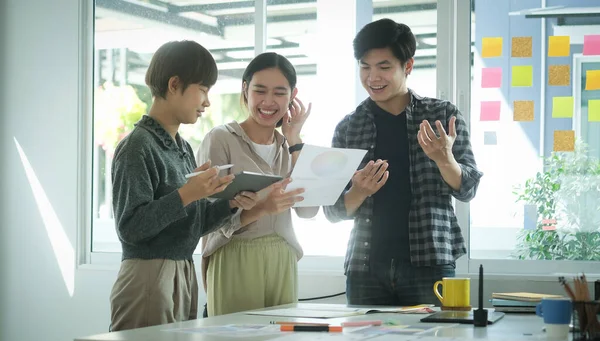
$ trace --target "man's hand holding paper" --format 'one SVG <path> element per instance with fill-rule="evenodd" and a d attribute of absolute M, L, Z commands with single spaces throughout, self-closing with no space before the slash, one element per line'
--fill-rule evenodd
<path fill-rule="evenodd" d="M 287 187 L 287 191 L 297 189 L 304 188 L 303 201 L 295 203 L 294 207 L 309 207 L 333 205 L 339 197 L 346 186 L 352 179 L 366 153 L 367 150 L 322 147 L 311 145 L 305 145 L 297 161 L 291 176 L 293 180 Z"/>

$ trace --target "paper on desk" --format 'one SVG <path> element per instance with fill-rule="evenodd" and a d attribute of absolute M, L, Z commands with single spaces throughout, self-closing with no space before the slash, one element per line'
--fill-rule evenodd
<path fill-rule="evenodd" d="M 344 341 L 367 340 L 378 340 L 378 338 L 366 337 L 362 335 L 342 333 L 322 333 L 308 332 L 306 333 L 287 333 L 283 336 L 268 340 L 271 341 L 323 341 L 332 340 Z M 405 339 L 393 339 L 396 341 L 402 341 Z"/>
<path fill-rule="evenodd" d="M 288 190 L 300 188 L 304 188 L 305 192 L 302 195 L 305 199 L 294 206 L 296 207 L 303 207 L 326 206 L 333 205 L 337 200 L 351 179 L 366 154 L 366 150 L 354 149 L 320 147 L 312 145 L 304 145 L 293 171 L 291 175 L 292 181 L 287 188 Z"/>
<path fill-rule="evenodd" d="M 424 323 L 409 325 L 398 323 L 391 324 L 385 323 L 380 326 L 370 326 L 353 330 L 349 333 L 367 336 L 390 335 L 418 335 L 432 332 L 440 329 L 458 326 L 458 324 L 422 324 Z"/>
<path fill-rule="evenodd" d="M 416 306 L 406 307 L 375 308 L 377 309 L 363 308 L 364 309 L 347 307 L 319 307 L 317 306 L 309 308 L 288 308 L 265 310 L 244 312 L 245 314 L 256 315 L 285 317 L 308 318 L 319 318 L 323 319 L 371 314 L 382 313 L 402 313 L 406 314 L 417 313 L 429 313 L 433 312 L 429 308 L 430 305 L 420 305 Z"/>
<path fill-rule="evenodd" d="M 245 314 L 254 315 L 287 317 L 306 318 L 323 318 L 321 319 L 361 315 L 366 313 L 360 309 L 343 307 L 337 308 L 320 309 L 316 307 L 312 309 L 294 308 L 287 308 L 267 310 L 245 312 Z"/>
<path fill-rule="evenodd" d="M 234 337 L 238 338 L 247 337 L 262 336 L 280 334 L 280 325 L 250 324 L 228 324 L 230 325 L 214 326 L 206 326 L 191 328 L 181 328 L 165 329 L 161 331 L 193 334 L 199 334 L 216 335 L 226 337 Z"/>

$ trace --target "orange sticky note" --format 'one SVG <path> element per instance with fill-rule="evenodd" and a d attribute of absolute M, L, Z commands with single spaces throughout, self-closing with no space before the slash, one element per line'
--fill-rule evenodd
<path fill-rule="evenodd" d="M 596 90 L 600 89 L 600 70 L 587 70 L 586 73 L 586 81 L 585 90 Z"/>
<path fill-rule="evenodd" d="M 503 41 L 502 37 L 486 37 L 482 39 L 482 50 L 481 54 L 482 58 L 500 57 L 502 54 L 502 45 Z"/>
<path fill-rule="evenodd" d="M 575 145 L 575 132 L 572 130 L 555 130 L 554 133 L 554 137 L 553 150 L 556 152 L 570 152 L 574 151 Z"/>
<path fill-rule="evenodd" d="M 555 57 L 570 56 L 570 36 L 550 36 L 549 38 L 548 57 Z"/>
<path fill-rule="evenodd" d="M 588 122 L 600 122 L 600 100 L 588 100 Z"/>

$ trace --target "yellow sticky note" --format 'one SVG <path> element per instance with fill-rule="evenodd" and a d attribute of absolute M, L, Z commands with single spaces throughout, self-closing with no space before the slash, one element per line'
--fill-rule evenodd
<path fill-rule="evenodd" d="M 550 36 L 549 38 L 548 57 L 553 57 L 570 56 L 570 36 Z"/>
<path fill-rule="evenodd" d="M 586 73 L 586 83 L 585 90 L 596 90 L 600 89 L 600 70 L 587 70 Z"/>
<path fill-rule="evenodd" d="M 575 132 L 572 130 L 555 130 L 554 133 L 554 137 L 553 150 L 556 152 L 570 152 L 574 151 L 575 147 Z"/>
<path fill-rule="evenodd" d="M 482 58 L 499 57 L 502 55 L 502 45 L 503 41 L 502 37 L 487 37 L 482 39 L 482 50 L 481 54 Z"/>
<path fill-rule="evenodd" d="M 552 114 L 552 118 L 573 118 L 573 112 L 574 100 L 572 96 L 559 96 L 553 97 Z"/>
<path fill-rule="evenodd" d="M 514 107 L 513 118 L 514 121 L 534 121 L 534 101 L 528 100 L 530 101 L 514 101 L 513 104 Z"/>
<path fill-rule="evenodd" d="M 532 37 L 513 37 L 512 40 L 511 57 L 532 57 Z"/>
<path fill-rule="evenodd" d="M 531 87 L 533 79 L 533 66 L 512 66 L 512 79 L 511 83 L 513 87 Z"/>
<path fill-rule="evenodd" d="M 600 122 L 600 100 L 588 100 L 588 121 L 591 122 Z"/>
<path fill-rule="evenodd" d="M 548 71 L 548 84 L 552 86 L 566 86 L 570 85 L 570 65 L 550 65 Z"/>

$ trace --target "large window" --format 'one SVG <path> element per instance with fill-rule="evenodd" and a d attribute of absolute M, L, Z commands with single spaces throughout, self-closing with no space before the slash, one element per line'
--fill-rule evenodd
<path fill-rule="evenodd" d="M 596 1 L 547 0 L 545 9 L 539 8 L 542 2 L 534 0 L 489 2 L 485 0 L 473 0 L 472 5 L 472 49 L 471 114 L 470 121 L 473 149 L 479 165 L 484 173 L 477 197 L 470 203 L 470 255 L 472 259 L 505 260 L 527 260 L 600 261 L 600 89 L 600 43 L 600 16 L 589 15 L 590 10 L 597 14 Z M 548 262 L 538 262 L 522 271 L 533 272 L 551 269 Z M 585 263 L 578 263 L 576 270 L 586 269 Z M 507 271 L 518 272 L 520 267 L 514 267 Z"/>
<path fill-rule="evenodd" d="M 299 72 L 298 95 L 304 102 L 313 104 L 313 113 L 306 125 L 303 138 L 307 143 L 329 146 L 336 123 L 367 96 L 356 77 L 358 68 L 352 53 L 352 40 L 357 30 L 370 21 L 386 17 L 410 25 L 417 38 L 415 68 L 409 79 L 409 86 L 421 95 L 451 100 L 460 108 L 468 122 L 476 160 L 484 173 L 477 197 L 470 203 L 456 203 L 457 216 L 468 244 L 469 256 L 459 259 L 458 272 L 472 271 L 470 264 L 484 263 L 492 273 L 545 273 L 560 263 L 560 271 L 593 271 L 600 256 L 600 58 L 600 21 L 594 0 L 525 0 L 521 1 L 457 0 L 350 0 L 343 6 L 332 0 L 284 0 L 240 1 L 176 0 L 163 1 L 119 0 L 95 0 L 93 212 L 92 255 L 120 251 L 111 210 L 110 164 L 114 147 L 152 103 L 143 79 L 153 52 L 163 43 L 170 40 L 193 39 L 207 47 L 214 55 L 220 71 L 219 79 L 211 94 L 212 105 L 208 114 L 196 125 L 182 128 L 182 133 L 196 149 L 207 131 L 216 125 L 233 120 L 243 120 L 246 115 L 239 105 L 240 77 L 247 64 L 258 52 L 275 51 L 289 58 Z M 307 264 L 320 264 L 324 255 L 335 261 L 340 271 L 352 222 L 329 223 L 321 211 L 313 220 L 294 219 L 296 232 L 305 250 Z"/>
<path fill-rule="evenodd" d="M 202 44 L 212 52 L 219 67 L 219 79 L 210 94 L 211 106 L 208 113 L 196 125 L 182 128 L 182 134 L 196 150 L 205 133 L 216 125 L 235 120 L 244 120 L 246 113 L 238 106 L 242 71 L 257 52 L 274 51 L 288 57 L 299 73 L 299 99 L 313 104 L 313 112 L 304 130 L 304 142 L 329 147 L 335 126 L 342 117 L 352 111 L 367 95 L 355 78 L 358 68 L 352 52 L 352 40 L 357 30 L 370 21 L 386 17 L 408 24 L 417 36 L 418 46 L 415 68 L 408 85 L 422 95 L 436 96 L 437 0 L 402 1 L 396 0 L 374 1 L 348 1 L 356 6 L 340 6 L 340 2 L 328 0 L 307 1 L 303 0 L 267 1 L 263 13 L 260 6 L 247 1 L 201 1 L 177 0 L 148 2 L 133 0 L 95 0 L 95 62 L 93 214 L 92 252 L 121 252 L 115 230 L 111 205 L 110 167 L 115 146 L 130 130 L 151 105 L 151 97 L 144 83 L 144 75 L 154 51 L 163 43 L 172 40 L 192 39 Z M 307 255 L 324 256 L 344 256 L 352 221 L 329 224 L 321 210 L 316 218 L 308 220 L 294 218 L 295 230 Z"/>
<path fill-rule="evenodd" d="M 215 4 L 193 5 L 188 2 L 163 4 L 166 11 L 141 1 L 97 0 L 95 8 L 94 118 L 93 207 L 92 252 L 120 252 L 121 248 L 116 235 L 112 212 L 111 182 L 110 169 L 114 150 L 117 144 L 150 107 L 152 99 L 144 81 L 145 73 L 155 50 L 165 42 L 188 39 L 198 41 L 211 51 L 219 66 L 219 79 L 210 94 L 211 105 L 198 123 L 192 126 L 182 126 L 180 132 L 196 150 L 205 134 L 214 126 L 243 118 L 244 114 L 239 105 L 239 94 L 242 71 L 251 59 L 254 46 L 253 15 L 241 15 L 238 2 L 221 1 Z M 243 8 L 252 13 L 254 8 Z M 248 50 L 250 54 L 239 53 Z"/>

